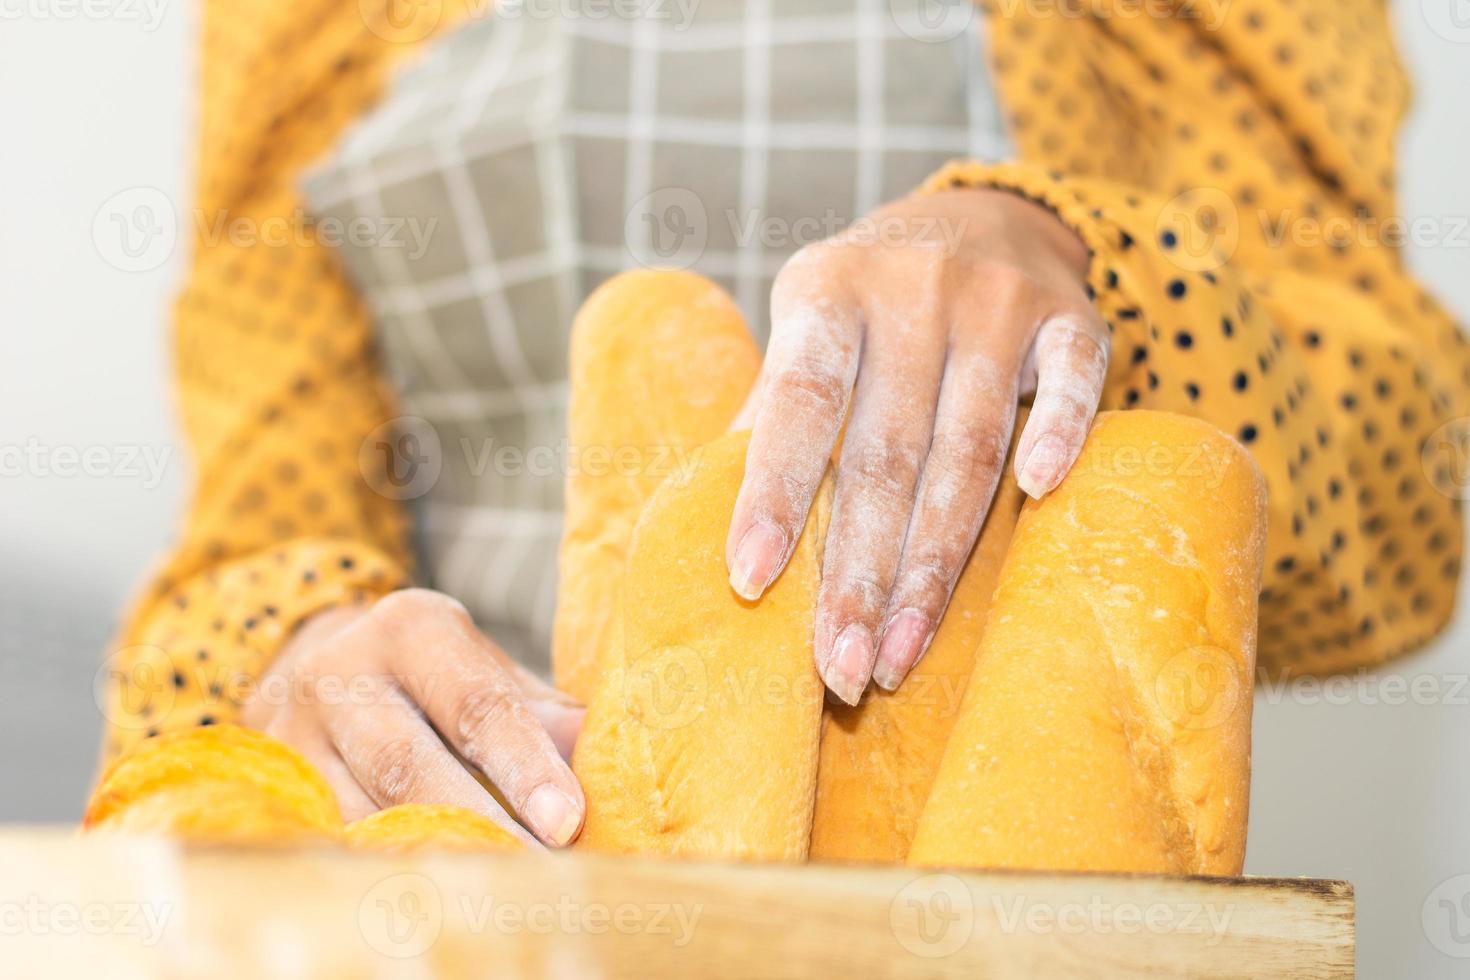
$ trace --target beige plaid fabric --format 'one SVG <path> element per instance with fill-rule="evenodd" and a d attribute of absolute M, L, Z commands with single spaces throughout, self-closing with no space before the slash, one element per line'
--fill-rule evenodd
<path fill-rule="evenodd" d="M 345 261 L 378 320 L 387 362 L 403 394 L 405 451 L 424 464 L 403 489 L 418 509 L 421 555 L 432 585 L 463 600 L 486 631 L 538 671 L 547 667 L 564 475 L 573 464 L 564 436 L 569 325 L 582 299 L 605 277 L 638 264 L 692 267 L 728 287 L 763 342 L 770 282 L 788 255 L 914 187 L 948 158 L 1010 155 L 982 50 L 983 19 L 966 0 L 522 0 L 501 4 L 498 16 L 473 19 L 439 42 L 302 184 L 319 226 L 339 232 Z"/>

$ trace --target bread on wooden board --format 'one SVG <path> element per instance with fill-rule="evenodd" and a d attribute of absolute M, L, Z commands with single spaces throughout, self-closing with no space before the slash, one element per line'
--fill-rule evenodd
<path fill-rule="evenodd" d="M 1168 413 L 1133 411 L 1100 415 L 1077 464 L 1055 491 L 1022 511 L 999 581 L 975 668 L 908 857 L 913 865 L 1238 874 L 1243 862 L 1248 808 L 1251 700 L 1258 595 L 1264 547 L 1264 485 L 1254 462 L 1239 444 L 1205 422 Z"/>
<path fill-rule="evenodd" d="M 525 845 L 508 830 L 483 815 L 459 806 L 409 803 L 389 807 L 352 822 L 345 829 L 345 842 L 354 848 L 397 852 L 424 849 L 475 851 L 517 852 L 526 850 Z"/>
<path fill-rule="evenodd" d="M 950 604 L 928 650 L 894 693 L 872 684 L 857 707 L 829 700 L 824 718 L 811 851 L 811 859 L 895 864 L 905 859 L 951 730 L 956 721 L 979 644 L 991 598 L 1024 497 L 1008 465 L 978 541 L 956 585 Z"/>
<path fill-rule="evenodd" d="M 668 477 L 650 499 L 635 527 L 625 570 L 621 632 L 608 659 L 612 668 L 595 694 L 572 764 L 585 792 L 589 807 L 579 846 L 605 851 L 753 860 L 802 860 L 808 853 L 816 780 L 823 691 L 811 651 L 822 542 L 830 509 L 830 480 L 825 483 L 787 567 L 758 602 L 746 602 L 731 589 L 723 555 L 726 529 L 743 474 L 749 432 L 737 432 L 702 447 L 691 466 Z"/>
<path fill-rule="evenodd" d="M 108 766 L 99 780 L 83 817 L 83 829 L 160 833 L 197 839 L 255 841 L 281 840 L 311 836 L 335 837 L 341 833 L 342 819 L 335 795 L 320 772 L 291 748 L 269 735 L 234 725 L 217 725 L 170 733 L 146 741 Z"/>
<path fill-rule="evenodd" d="M 252 729 L 226 724 L 184 730 L 150 739 L 111 763 L 100 777 L 82 820 L 85 827 L 96 823 L 151 794 L 195 783 L 231 782 L 275 796 L 284 807 L 300 813 L 309 824 L 336 831 L 343 824 L 336 798 L 327 782 L 311 764 L 283 742 Z"/>
<path fill-rule="evenodd" d="M 758 372 L 762 357 L 733 300 L 716 284 L 691 272 L 641 269 L 616 276 L 595 290 L 577 314 L 571 337 L 569 443 L 575 453 L 567 476 L 564 531 L 560 550 L 558 604 L 553 631 L 553 672 L 558 687 L 587 704 L 596 685 L 598 653 L 606 647 L 629 540 L 643 506 L 660 482 L 700 446 L 724 433 L 740 408 Z"/>

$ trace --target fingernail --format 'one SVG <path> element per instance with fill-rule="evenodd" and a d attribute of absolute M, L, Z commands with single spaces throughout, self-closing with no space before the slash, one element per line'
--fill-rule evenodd
<path fill-rule="evenodd" d="M 759 599 L 774 578 L 778 565 L 785 548 L 785 536 L 770 523 L 758 522 L 748 529 L 737 547 L 733 566 L 730 576 L 730 585 L 738 595 L 750 602 Z"/>
<path fill-rule="evenodd" d="M 857 705 L 866 686 L 873 661 L 873 640 L 869 631 L 859 624 L 852 624 L 842 631 L 835 642 L 824 675 L 824 681 L 830 690 L 849 705 Z"/>
<path fill-rule="evenodd" d="M 534 791 L 526 805 L 526 816 L 534 831 L 544 840 L 558 847 L 564 846 L 571 841 L 580 826 L 582 818 L 580 808 L 565 792 L 550 784 L 543 784 Z"/>
<path fill-rule="evenodd" d="M 1048 434 L 1040 439 L 1032 449 L 1018 475 L 1018 483 L 1023 492 L 1035 499 L 1039 499 L 1054 488 L 1059 481 L 1064 460 L 1064 446 L 1058 437 Z"/>
<path fill-rule="evenodd" d="M 884 632 L 873 673 L 873 680 L 886 691 L 893 691 L 898 688 L 917 662 L 931 639 L 932 629 L 926 616 L 914 609 L 904 609 L 893 616 Z"/>

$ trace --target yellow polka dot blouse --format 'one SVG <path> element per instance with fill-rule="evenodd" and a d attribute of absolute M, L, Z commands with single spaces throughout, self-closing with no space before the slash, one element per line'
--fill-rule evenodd
<path fill-rule="evenodd" d="M 1456 325 L 1408 275 L 1392 235 L 1395 129 L 1409 97 L 1381 0 L 1197 0 L 1189 5 L 1107 1 L 1010 4 L 993 0 L 990 55 L 1021 159 L 999 167 L 957 162 L 933 177 L 926 188 L 985 184 L 1010 189 L 1051 206 L 1092 249 L 1090 288 L 1113 333 L 1113 358 L 1103 408 L 1147 407 L 1199 415 L 1237 436 L 1257 457 L 1269 484 L 1269 556 L 1261 609 L 1260 661 L 1267 670 L 1321 672 L 1371 664 L 1423 643 L 1450 617 L 1463 543 L 1454 475 L 1424 447 L 1441 426 L 1470 409 L 1470 351 Z M 396 412 L 375 358 L 369 319 L 327 246 L 194 242 L 193 264 L 176 309 L 177 396 L 199 477 L 182 535 L 125 624 L 109 658 L 107 755 L 158 732 L 233 718 L 250 685 L 299 621 L 328 606 L 365 601 L 409 582 L 406 514 L 372 489 L 358 452 L 367 433 Z M 301 214 L 295 180 L 378 95 L 388 67 L 458 12 L 430 2 L 406 25 L 392 0 L 205 0 L 197 203 L 200 213 L 258 221 Z"/>

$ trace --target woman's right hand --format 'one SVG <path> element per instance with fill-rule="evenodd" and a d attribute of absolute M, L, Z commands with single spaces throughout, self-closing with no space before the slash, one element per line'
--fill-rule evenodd
<path fill-rule="evenodd" d="M 545 843 L 564 847 L 579 833 L 586 808 L 584 796 L 566 761 L 582 724 L 585 709 L 514 662 L 476 628 L 464 607 L 452 598 L 430 590 L 412 589 L 386 595 L 368 607 L 330 609 L 305 623 L 287 644 L 245 702 L 242 721 L 291 745 L 320 769 L 335 791 L 348 821 L 400 803 L 454 804 L 484 814 L 525 837 L 521 829 L 466 768 L 461 757 L 486 775 L 520 821 Z"/>

